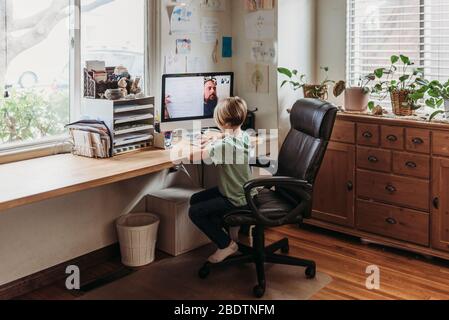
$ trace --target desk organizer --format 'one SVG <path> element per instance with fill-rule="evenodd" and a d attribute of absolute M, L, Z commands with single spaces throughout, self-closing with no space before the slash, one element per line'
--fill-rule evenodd
<path fill-rule="evenodd" d="M 154 138 L 154 97 L 141 98 L 143 99 L 125 100 L 83 99 L 83 116 L 91 119 L 104 121 L 112 133 L 113 156 L 129 152 L 144 149 L 153 146 Z"/>

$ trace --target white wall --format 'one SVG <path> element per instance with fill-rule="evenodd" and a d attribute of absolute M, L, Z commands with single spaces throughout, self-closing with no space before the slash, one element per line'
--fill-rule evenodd
<path fill-rule="evenodd" d="M 158 75 L 153 81 L 159 82 L 164 71 L 165 55 L 176 53 L 176 39 L 183 38 L 188 38 L 192 39 L 192 51 L 191 56 L 201 56 L 205 57 L 205 68 L 202 72 L 224 72 L 233 71 L 235 75 L 234 94 L 240 96 L 246 100 L 250 108 L 258 107 L 257 120 L 256 124 L 258 128 L 277 129 L 277 108 L 278 110 L 276 64 L 270 65 L 270 87 L 269 94 L 257 94 L 248 92 L 246 88 L 246 63 L 250 61 L 250 41 L 246 39 L 245 26 L 245 12 L 244 1 L 240 0 L 226 0 L 226 11 L 220 12 L 213 12 L 198 8 L 198 1 L 193 1 L 192 4 L 196 5 L 201 16 L 217 17 L 220 21 L 219 47 L 218 52 L 219 61 L 216 65 L 211 57 L 214 48 L 214 44 L 207 44 L 201 43 L 200 34 L 181 34 L 169 35 L 170 27 L 166 6 L 169 0 L 162 0 L 159 10 L 161 14 L 159 26 L 160 32 L 160 55 L 159 59 L 160 63 Z M 233 39 L 233 58 L 222 58 L 222 36 L 231 36 Z M 155 90 L 156 100 L 156 104 L 160 106 L 160 84 L 156 83 Z"/>
<path fill-rule="evenodd" d="M 346 80 L 346 7 L 347 3 L 346 0 L 317 0 L 317 14 L 316 59 L 316 74 L 317 80 L 321 80 L 325 76 L 320 70 L 320 66 L 328 66 L 330 69 L 329 75 L 330 79 L 337 81 L 342 80 Z M 329 100 L 337 105 L 342 106 L 344 102 L 344 94 L 336 99 L 330 91 Z"/>
<path fill-rule="evenodd" d="M 316 55 L 315 48 L 316 30 L 315 26 L 316 0 L 279 0 L 278 9 L 278 38 L 279 66 L 291 68 L 295 68 L 313 80 L 314 80 Z M 279 90 L 279 121 L 280 137 L 284 138 L 290 128 L 289 115 L 286 110 L 292 107 L 295 101 L 303 96 L 303 92 L 293 92 L 291 88 L 287 86 Z M 279 76 L 277 81 L 278 87 L 285 78 Z"/>
<path fill-rule="evenodd" d="M 108 246 L 117 242 L 114 221 L 121 215 L 137 204 L 136 210 L 141 211 L 145 209 L 144 205 L 137 201 L 150 190 L 161 188 L 167 174 L 164 172 L 73 194 L 5 211 L 0 213 L 0 286 L 75 258 Z"/>
<path fill-rule="evenodd" d="M 220 33 L 218 36 L 219 41 L 218 56 L 218 64 L 211 59 L 215 44 L 202 43 L 200 33 L 190 34 L 174 34 L 170 35 L 170 22 L 167 10 L 167 4 L 173 2 L 169 0 L 162 0 L 158 10 L 160 14 L 157 27 L 159 30 L 159 43 L 157 44 L 160 48 L 158 57 L 154 57 L 159 61 L 159 70 L 156 70 L 157 75 L 152 80 L 156 82 L 155 89 L 156 105 L 160 107 L 161 85 L 161 79 L 164 72 L 165 60 L 166 55 L 172 55 L 176 54 L 176 39 L 181 39 L 186 38 L 192 40 L 192 51 L 190 56 L 195 57 L 204 57 L 204 69 L 200 72 L 228 72 L 232 71 L 232 58 L 222 58 L 222 36 L 232 36 L 232 28 L 231 24 L 232 16 L 232 0 L 227 0 L 226 11 L 210 11 L 200 8 L 198 0 L 192 1 L 192 4 L 196 9 L 200 17 L 214 17 L 219 19 L 220 23 Z"/>

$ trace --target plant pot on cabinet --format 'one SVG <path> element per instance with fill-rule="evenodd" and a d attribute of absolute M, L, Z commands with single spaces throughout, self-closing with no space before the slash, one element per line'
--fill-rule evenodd
<path fill-rule="evenodd" d="M 445 100 L 444 103 L 444 114 L 446 119 L 449 119 L 449 100 Z"/>
<path fill-rule="evenodd" d="M 408 90 L 395 90 L 391 92 L 391 99 L 392 103 L 393 113 L 398 116 L 409 116 L 413 115 L 413 109 L 411 104 L 409 101 L 408 97 L 411 92 Z"/>
<path fill-rule="evenodd" d="M 304 91 L 304 97 L 307 98 L 319 99 L 323 100 L 327 100 L 328 96 L 328 88 L 327 86 L 317 85 L 304 85 L 303 89 Z"/>
<path fill-rule="evenodd" d="M 363 88 L 359 87 L 354 87 L 352 88 L 347 88 L 345 91 L 345 110 L 350 111 L 360 112 L 364 112 L 367 110 L 369 101 L 369 95 L 365 92 Z"/>

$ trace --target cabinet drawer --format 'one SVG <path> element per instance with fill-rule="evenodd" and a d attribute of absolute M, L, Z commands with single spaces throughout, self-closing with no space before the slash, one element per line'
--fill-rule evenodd
<path fill-rule="evenodd" d="M 425 246 L 429 246 L 429 240 L 430 236 L 429 231 L 430 218 L 429 214 L 411 210 L 370 202 L 359 200 L 357 203 L 357 227 L 361 230 L 372 233 Z"/>
<path fill-rule="evenodd" d="M 398 174 L 410 176 L 419 178 L 430 179 L 430 157 L 425 155 L 421 155 L 402 152 L 394 152 L 393 157 L 393 172 Z"/>
<path fill-rule="evenodd" d="M 380 129 L 378 125 L 364 124 L 357 124 L 357 143 L 360 145 L 377 147 L 380 143 Z"/>
<path fill-rule="evenodd" d="M 449 132 L 446 132 L 436 131 L 434 132 L 433 133 L 433 146 L 432 148 L 433 154 L 443 156 L 449 157 Z"/>
<path fill-rule="evenodd" d="M 336 142 L 349 143 L 354 144 L 355 142 L 355 123 L 347 121 L 339 121 L 337 120 L 334 127 L 332 135 L 331 140 Z"/>
<path fill-rule="evenodd" d="M 390 173 L 391 171 L 391 161 L 392 157 L 391 155 L 391 151 L 365 147 L 357 147 L 357 164 L 359 168 L 373 170 Z"/>
<path fill-rule="evenodd" d="M 404 128 L 400 127 L 388 126 L 382 126 L 381 129 L 381 146 L 384 148 L 396 150 L 404 150 Z"/>
<path fill-rule="evenodd" d="M 430 182 L 424 180 L 412 178 L 395 176 L 390 174 L 376 173 L 363 170 L 358 170 L 357 177 L 357 189 L 359 197 L 381 201 L 397 205 L 425 211 L 428 212 L 430 203 Z"/>
<path fill-rule="evenodd" d="M 421 153 L 430 154 L 430 131 L 422 129 L 416 129 L 406 128 L 406 150 L 414 152 Z"/>

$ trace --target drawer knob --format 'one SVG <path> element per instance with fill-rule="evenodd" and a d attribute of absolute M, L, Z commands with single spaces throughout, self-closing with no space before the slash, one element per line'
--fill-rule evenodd
<path fill-rule="evenodd" d="M 369 158 L 368 156 L 368 161 L 372 163 L 377 163 L 379 162 L 378 158 L 374 156 L 370 156 Z"/>
<path fill-rule="evenodd" d="M 391 193 L 394 193 L 398 190 L 392 185 L 391 184 L 387 185 L 385 189 L 387 189 L 385 190 Z"/>
<path fill-rule="evenodd" d="M 373 136 L 373 134 L 371 132 L 367 131 L 368 132 L 364 132 L 362 135 L 363 137 L 367 139 L 371 139 Z"/>
<path fill-rule="evenodd" d="M 417 145 L 421 145 L 424 144 L 424 140 L 420 138 L 413 138 L 412 140 L 413 144 Z"/>
<path fill-rule="evenodd" d="M 391 225 L 396 225 L 397 223 L 397 221 L 393 218 L 388 218 L 387 217 L 386 222 Z"/>
<path fill-rule="evenodd" d="M 437 197 L 433 199 L 433 205 L 435 209 L 439 209 L 439 198 Z"/>
<path fill-rule="evenodd" d="M 409 168 L 415 169 L 417 168 L 417 164 L 416 163 L 412 161 L 408 161 L 407 163 L 406 161 L 406 166 Z"/>
<path fill-rule="evenodd" d="M 387 138 L 388 141 L 393 142 L 397 142 L 398 140 L 397 136 L 393 135 L 388 135 Z"/>
<path fill-rule="evenodd" d="M 348 191 L 352 191 L 354 188 L 353 182 L 352 181 L 348 181 L 347 185 L 347 189 Z"/>

